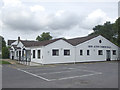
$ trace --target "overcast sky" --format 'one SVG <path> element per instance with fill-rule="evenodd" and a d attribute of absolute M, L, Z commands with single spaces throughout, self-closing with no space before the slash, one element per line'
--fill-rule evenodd
<path fill-rule="evenodd" d="M 32 40 L 30 39 L 35 40 L 35 38 L 43 32 L 50 32 L 53 37 L 56 38 L 62 37 L 69 38 L 85 36 L 94 31 L 91 29 L 96 25 L 105 23 L 107 21 L 111 21 L 112 23 L 117 19 L 118 15 L 118 0 L 92 0 L 48 0 L 40 1 L 42 0 L 4 0 L 0 1 L 0 2 L 0 28 L 3 30 L 0 30 L 0 35 L 1 35 L 6 39 L 4 40 L 13 39 L 17 39 L 18 36 L 20 36 L 22 40 L 23 39 Z"/>

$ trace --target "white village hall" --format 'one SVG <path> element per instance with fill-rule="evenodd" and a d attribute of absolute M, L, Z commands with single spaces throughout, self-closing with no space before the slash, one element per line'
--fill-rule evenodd
<path fill-rule="evenodd" d="M 18 39 L 19 40 L 8 40 L 8 44 L 11 48 L 10 49 L 10 59 L 16 60 L 29 61 L 42 64 L 47 64 L 64 63 L 70 63 L 83 62 L 100 61 L 117 60 L 119 59 L 118 50 L 119 47 L 114 44 L 102 36 L 100 35 L 93 35 L 91 36 L 81 37 L 70 39 L 66 39 L 60 38 L 51 40 L 43 41 L 37 41 L 21 40 L 19 36 Z"/>

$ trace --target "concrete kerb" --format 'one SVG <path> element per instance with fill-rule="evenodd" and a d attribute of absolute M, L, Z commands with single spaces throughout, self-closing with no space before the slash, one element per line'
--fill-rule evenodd
<path fill-rule="evenodd" d="M 2 60 L 7 61 L 14 65 L 28 66 L 33 67 L 54 67 L 60 65 L 71 65 L 69 64 L 75 65 L 73 64 L 75 63 L 66 63 L 52 64 L 41 64 L 33 62 L 27 62 L 27 65 L 26 63 L 25 65 L 26 62 L 19 62 L 15 60 L 8 59 L 4 59 Z M 98 63 L 102 63 L 115 62 L 119 62 L 116 60 L 112 61 L 99 61 L 85 62 L 76 62 L 75 64 L 91 64 Z M 28 63 L 29 63 L 29 64 L 28 65 Z"/>

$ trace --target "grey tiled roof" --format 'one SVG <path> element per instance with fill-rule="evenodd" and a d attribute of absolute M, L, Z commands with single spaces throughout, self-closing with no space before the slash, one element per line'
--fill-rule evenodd
<path fill-rule="evenodd" d="M 89 40 L 93 38 L 99 36 L 97 35 L 90 35 L 92 36 L 81 37 L 70 39 L 66 40 L 74 46 L 78 45 L 79 44 Z"/>
<path fill-rule="evenodd" d="M 65 41 L 74 46 L 78 45 L 79 44 L 89 40 L 93 38 L 99 36 L 97 35 L 91 35 L 93 36 L 80 37 L 71 39 L 67 39 L 59 38 L 51 40 L 41 41 L 32 41 L 24 40 L 20 40 L 23 44 L 25 47 L 29 47 L 40 46 L 45 46 L 58 40 L 60 40 L 60 39 Z"/>
<path fill-rule="evenodd" d="M 28 47 L 37 46 L 45 46 L 58 40 L 62 39 L 63 38 L 60 38 L 51 40 L 41 41 L 27 41 L 21 40 L 21 41 L 24 45 L 24 46 Z"/>
<path fill-rule="evenodd" d="M 10 45 L 16 41 L 17 40 L 8 40 L 8 45 Z"/>

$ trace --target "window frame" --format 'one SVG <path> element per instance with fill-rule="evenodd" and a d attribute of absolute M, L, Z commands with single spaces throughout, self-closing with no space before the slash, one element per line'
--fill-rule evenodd
<path fill-rule="evenodd" d="M 60 49 L 52 49 L 52 56 L 59 56 L 59 50 Z M 53 52 L 56 51 L 55 53 Z M 58 53 L 56 53 L 57 51 Z"/>
<path fill-rule="evenodd" d="M 114 55 L 118 54 L 116 52 L 116 50 L 112 50 L 112 54 Z M 115 51 L 115 52 L 114 53 L 114 51 Z"/>
<path fill-rule="evenodd" d="M 103 55 L 103 50 L 98 50 L 98 55 Z M 102 51 L 102 53 L 99 52 Z"/>
<path fill-rule="evenodd" d="M 80 56 L 83 56 L 83 50 L 80 50 Z"/>
<path fill-rule="evenodd" d="M 90 50 L 87 50 L 87 56 L 91 55 L 90 54 Z"/>
<path fill-rule="evenodd" d="M 36 54 L 35 56 L 36 53 L 36 50 L 33 50 L 33 58 L 36 58 Z"/>
<path fill-rule="evenodd" d="M 70 49 L 64 49 L 64 56 L 70 56 Z M 69 51 L 69 54 L 65 54 L 65 51 Z"/>
<path fill-rule="evenodd" d="M 39 50 L 37 50 L 37 57 L 38 59 L 41 59 L 41 50 L 39 49 Z M 39 51 L 40 51 L 40 52 Z M 39 53 L 38 52 L 39 52 Z"/>

